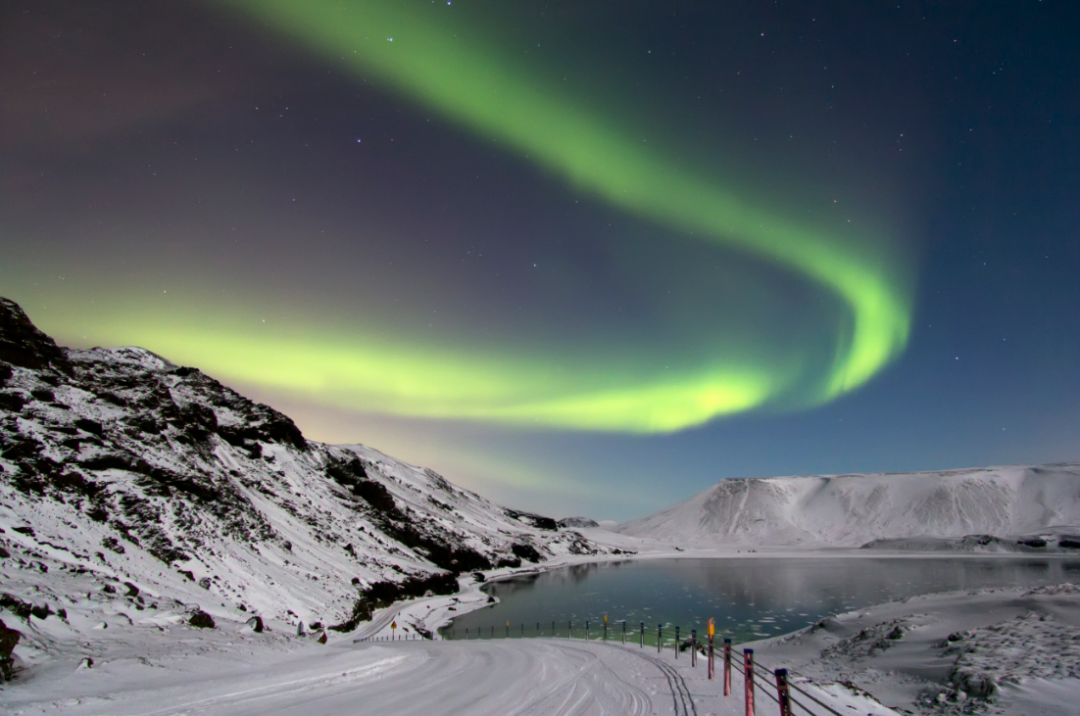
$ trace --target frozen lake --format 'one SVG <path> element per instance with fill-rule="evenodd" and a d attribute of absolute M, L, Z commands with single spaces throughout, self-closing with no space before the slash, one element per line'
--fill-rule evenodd
<path fill-rule="evenodd" d="M 571 623 L 575 637 L 583 637 L 587 619 L 594 637 L 602 633 L 604 615 L 608 616 L 609 638 L 621 639 L 623 619 L 627 621 L 627 639 L 636 639 L 643 621 L 647 643 L 655 644 L 658 623 L 663 625 L 665 642 L 674 637 L 674 627 L 679 626 L 684 636 L 694 627 L 702 635 L 708 618 L 716 618 L 718 636 L 732 637 L 736 643 L 781 634 L 802 628 L 830 614 L 840 613 L 882 602 L 934 592 L 1080 581 L 1080 559 L 1028 557 L 902 558 L 810 558 L 670 559 L 582 565 L 536 575 L 521 576 L 489 585 L 485 590 L 499 599 L 499 603 L 459 617 L 441 632 L 448 638 L 485 638 L 506 636 L 508 621 L 510 637 L 534 636 L 551 636 L 554 621 L 555 636 L 565 636 Z"/>

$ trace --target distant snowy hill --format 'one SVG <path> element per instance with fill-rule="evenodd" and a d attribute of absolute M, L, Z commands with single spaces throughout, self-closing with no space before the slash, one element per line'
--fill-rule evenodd
<path fill-rule="evenodd" d="M 178 366 L 139 348 L 66 350 L 35 328 L 16 303 L 0 298 L 0 593 L 0 607 L 17 612 L 44 600 L 54 612 L 59 605 L 122 599 L 125 617 L 155 607 L 198 604 L 206 613 L 246 618 L 244 612 L 288 621 L 323 622 L 349 630 L 376 608 L 403 596 L 457 592 L 457 574 L 540 561 L 559 555 L 605 552 L 573 531 L 560 531 L 554 520 L 497 506 L 476 494 L 453 486 L 434 472 L 410 466 L 364 446 L 329 446 L 307 440 L 288 417 L 247 399 L 195 369 Z"/>
<path fill-rule="evenodd" d="M 668 541 L 684 545 L 711 546 L 719 544 L 861 546 L 876 540 L 908 540 L 897 548 L 944 548 L 943 543 L 916 543 L 909 540 L 921 538 L 961 538 L 967 535 L 1032 535 L 1048 528 L 1080 525 L 1080 464 L 1056 464 L 1030 467 L 1007 467 L 896 474 L 871 474 L 740 479 L 726 479 L 687 500 L 652 515 L 620 525 L 614 530 L 629 535 Z"/>

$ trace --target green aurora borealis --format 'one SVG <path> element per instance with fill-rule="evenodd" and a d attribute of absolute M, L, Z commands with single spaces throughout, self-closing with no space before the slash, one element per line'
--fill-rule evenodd
<path fill-rule="evenodd" d="M 921 470 L 1078 460 L 1080 324 L 1078 175 L 1080 46 L 1072 40 L 1072 7 L 1061 3 L 915 5 L 858 0 L 802 2 L 408 0 L 179 0 L 173 3 L 43 0 L 0 8 L 0 295 L 20 303 L 37 326 L 67 347 L 140 345 L 288 414 L 310 440 L 365 445 L 428 468 L 503 504 L 548 514 L 620 519 L 643 515 L 727 477 Z"/>
<path fill-rule="evenodd" d="M 646 345 L 637 359 L 615 356 L 592 363 L 568 362 L 567 353 L 526 358 L 469 351 L 467 346 L 435 346 L 370 334 L 350 341 L 314 333 L 269 344 L 251 335 L 194 315 L 165 326 L 127 314 L 116 330 L 177 359 L 195 362 L 209 372 L 251 384 L 291 391 L 340 406 L 407 416 L 472 419 L 583 430 L 660 432 L 680 430 L 719 416 L 777 402 L 797 389 L 802 405 L 821 403 L 862 385 L 903 350 L 911 325 L 910 266 L 881 236 L 839 237 L 787 218 L 782 210 L 750 202 L 712 179 L 650 151 L 602 113 L 571 102 L 510 58 L 485 49 L 483 41 L 441 17 L 436 24 L 425 4 L 237 1 L 230 4 L 275 27 L 284 35 L 360 74 L 371 73 L 390 87 L 436 110 L 477 134 L 496 139 L 505 151 L 515 152 L 577 188 L 628 213 L 672 227 L 683 237 L 742 251 L 798 273 L 839 297 L 848 312 L 831 324 L 835 355 L 818 375 L 808 375 L 810 356 L 782 355 L 765 364 L 731 346 L 702 365 L 675 373 L 659 371 Z"/>

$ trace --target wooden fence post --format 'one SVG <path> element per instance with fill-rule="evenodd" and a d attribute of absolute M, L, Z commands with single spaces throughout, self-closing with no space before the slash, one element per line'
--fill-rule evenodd
<path fill-rule="evenodd" d="M 729 696 L 731 692 L 731 681 L 732 667 L 731 662 L 732 638 L 724 638 L 724 658 L 723 689 L 724 696 Z"/>
<path fill-rule="evenodd" d="M 778 693 L 778 698 L 780 709 L 780 716 L 792 716 L 791 703 L 788 682 L 788 670 L 782 668 L 774 670 Z"/>
<path fill-rule="evenodd" d="M 714 678 L 714 645 L 715 623 L 713 618 L 710 618 L 707 623 L 708 643 L 708 679 L 711 680 Z"/>
<path fill-rule="evenodd" d="M 680 627 L 676 625 L 675 630 L 675 658 L 678 659 L 679 648 L 680 644 L 679 643 Z"/>
<path fill-rule="evenodd" d="M 745 716 L 754 716 L 754 688 L 753 671 L 754 667 L 753 662 L 753 649 L 744 648 L 744 666 L 743 670 L 744 676 Z"/>

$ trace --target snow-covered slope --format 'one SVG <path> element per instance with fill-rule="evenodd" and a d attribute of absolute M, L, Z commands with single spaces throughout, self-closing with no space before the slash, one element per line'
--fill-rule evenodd
<path fill-rule="evenodd" d="M 860 546 L 873 541 L 930 537 L 955 538 L 967 535 L 1026 535 L 1048 528 L 1080 525 L 1080 464 L 1059 464 L 1028 467 L 1005 467 L 898 474 L 876 474 L 740 479 L 726 479 L 685 501 L 647 517 L 620 525 L 616 531 L 631 535 L 699 546 L 723 544 Z"/>
<path fill-rule="evenodd" d="M 459 574 L 601 550 L 573 531 L 560 531 L 554 520 L 497 506 L 476 494 L 453 486 L 434 472 L 410 466 L 364 446 L 329 446 L 307 440 L 288 417 L 247 399 L 195 369 L 180 367 L 139 348 L 65 350 L 35 328 L 16 304 L 0 298 L 0 591 L 11 595 L 2 606 L 49 603 L 53 611 L 85 594 L 91 602 L 121 599 L 126 612 L 197 604 L 208 614 L 236 619 L 255 613 L 268 618 L 352 627 L 376 608 L 407 595 L 456 593 Z"/>

